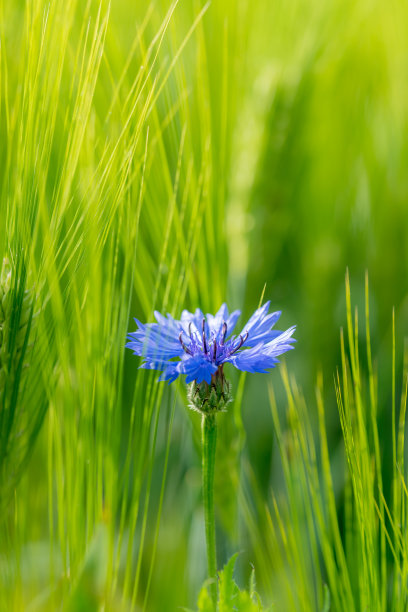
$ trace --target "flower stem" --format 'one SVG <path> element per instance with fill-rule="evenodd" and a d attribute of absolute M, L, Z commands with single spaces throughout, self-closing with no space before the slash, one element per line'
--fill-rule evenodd
<path fill-rule="evenodd" d="M 202 476 L 206 539 L 208 572 L 209 578 L 213 580 L 210 585 L 210 591 L 215 610 L 216 609 L 217 595 L 217 588 L 216 575 L 217 571 L 216 552 L 215 524 L 214 507 L 214 473 L 216 450 L 217 427 L 215 414 L 203 414 L 202 421 Z"/>

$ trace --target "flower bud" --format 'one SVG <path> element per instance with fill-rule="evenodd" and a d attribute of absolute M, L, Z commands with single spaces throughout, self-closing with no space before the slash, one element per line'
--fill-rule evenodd
<path fill-rule="evenodd" d="M 188 395 L 189 407 L 194 410 L 206 415 L 222 411 L 226 411 L 226 406 L 232 401 L 231 386 L 229 382 L 225 377 L 221 367 L 212 376 L 210 385 L 205 381 L 198 384 L 194 381 L 188 385 Z"/>

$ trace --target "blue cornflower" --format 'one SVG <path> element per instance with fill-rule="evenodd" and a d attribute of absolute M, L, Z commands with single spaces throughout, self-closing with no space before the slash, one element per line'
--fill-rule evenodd
<path fill-rule="evenodd" d="M 230 363 L 241 371 L 266 373 L 269 369 L 275 367 L 279 355 L 293 348 L 292 344 L 295 340 L 292 336 L 296 326 L 291 327 L 284 332 L 271 329 L 281 315 L 280 311 L 268 314 L 270 303 L 269 301 L 254 312 L 239 335 L 232 334 L 240 314 L 239 309 L 229 314 L 227 307 L 224 303 L 215 315 L 206 315 L 198 308 L 193 314 L 184 309 L 180 320 L 176 320 L 170 315 L 164 316 L 158 312 L 154 312 L 157 323 L 143 324 L 136 319 L 137 331 L 129 333 L 127 346 L 144 359 L 141 368 L 154 369 L 163 372 L 158 380 L 167 380 L 172 383 L 181 374 L 186 374 L 186 383 L 195 382 L 198 386 L 205 381 L 209 385 L 218 379 L 224 380 L 223 367 L 225 363 Z"/>

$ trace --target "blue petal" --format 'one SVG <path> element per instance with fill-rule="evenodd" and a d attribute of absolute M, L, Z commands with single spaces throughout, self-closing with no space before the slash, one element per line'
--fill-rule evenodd
<path fill-rule="evenodd" d="M 159 381 L 169 381 L 169 384 L 175 380 L 179 377 L 180 373 L 178 369 L 179 362 L 175 363 L 175 362 L 172 363 L 167 365 L 165 369 L 163 371 L 158 380 Z"/>
<path fill-rule="evenodd" d="M 180 323 L 173 318 L 170 314 L 167 314 L 167 318 L 157 311 L 154 312 L 155 317 L 160 327 L 165 330 L 168 335 L 173 335 L 179 333 L 180 327 Z"/>
<path fill-rule="evenodd" d="M 230 315 L 226 321 L 227 325 L 227 337 L 229 337 L 232 333 L 235 327 L 236 323 L 238 319 L 241 314 L 241 310 L 234 310 Z"/>
<path fill-rule="evenodd" d="M 192 333 L 196 332 L 200 338 L 201 337 L 202 331 L 202 323 L 205 318 L 203 313 L 201 309 L 197 308 L 194 314 L 186 310 L 182 311 L 180 323 L 186 334 L 190 333 L 189 332 L 190 323 L 191 323 Z M 207 321 L 205 323 L 205 331 L 208 338 L 209 336 L 209 327 Z"/>
<path fill-rule="evenodd" d="M 180 362 L 169 362 L 165 360 L 157 360 L 155 361 L 146 361 L 141 364 L 138 368 L 145 369 L 158 370 L 162 370 L 162 373 L 158 379 L 158 381 L 164 381 L 168 379 L 169 383 L 174 381 L 180 374 L 177 368 Z"/>
<path fill-rule="evenodd" d="M 248 329 L 255 328 L 264 318 L 267 314 L 270 305 L 270 301 L 267 301 L 266 303 L 255 311 L 248 321 L 247 324 L 244 329 L 246 330 Z"/>
<path fill-rule="evenodd" d="M 229 314 L 228 309 L 225 303 L 219 308 L 219 311 L 215 315 L 209 314 L 206 315 L 206 319 L 209 328 L 210 336 L 215 335 L 217 342 L 220 342 L 222 335 L 224 321 L 227 325 L 227 337 L 230 336 L 234 329 L 237 321 L 242 311 L 237 310 Z"/>
<path fill-rule="evenodd" d="M 270 303 L 269 301 L 256 310 L 244 327 L 241 333 L 242 337 L 247 331 L 249 335 L 246 345 L 249 346 L 253 346 L 262 340 L 265 343 L 271 341 L 281 333 L 281 331 L 271 330 L 272 327 L 280 317 L 281 313 L 282 312 L 278 311 L 267 315 Z"/>
<path fill-rule="evenodd" d="M 222 327 L 224 322 L 228 319 L 229 315 L 228 313 L 228 309 L 225 303 L 224 303 L 215 315 L 209 314 L 206 315 L 206 319 L 208 323 L 209 329 L 210 334 L 216 336 L 217 340 L 222 332 Z"/>
<path fill-rule="evenodd" d="M 295 326 L 293 326 L 268 343 L 261 342 L 252 348 L 242 350 L 224 361 L 230 361 L 234 366 L 243 371 L 252 372 L 257 372 L 266 373 L 268 369 L 275 367 L 277 361 L 276 357 L 293 348 L 291 344 L 296 340 L 291 337 L 295 330 Z"/>
<path fill-rule="evenodd" d="M 242 371 L 251 372 L 266 373 L 271 368 L 275 367 L 277 360 L 272 356 L 262 353 L 263 344 L 261 343 L 253 348 L 244 350 L 230 357 L 227 361 L 231 362 L 236 368 Z"/>
<path fill-rule="evenodd" d="M 148 360 L 143 361 L 143 363 L 138 367 L 142 369 L 147 369 L 162 370 L 166 368 L 170 365 L 174 365 L 175 362 L 168 362 L 167 360 L 163 359 L 158 359 L 152 360 L 148 359 Z"/>
<path fill-rule="evenodd" d="M 290 344 L 297 341 L 291 337 L 295 330 L 297 326 L 293 326 L 284 332 L 283 332 L 276 338 L 264 345 L 263 350 L 264 353 L 273 356 L 277 356 L 289 350 L 295 348 Z"/>
<path fill-rule="evenodd" d="M 183 353 L 183 349 L 178 339 L 179 333 L 176 322 L 172 319 L 168 320 L 163 317 L 163 325 L 155 323 L 143 325 L 139 321 L 135 320 L 139 329 L 128 334 L 128 341 L 127 347 L 132 349 L 136 355 L 145 357 L 149 360 L 180 357 Z"/>
<path fill-rule="evenodd" d="M 178 368 L 181 373 L 186 374 L 186 383 L 189 383 L 195 380 L 199 384 L 205 380 L 209 385 L 211 382 L 211 375 L 215 373 L 217 369 L 217 366 L 206 359 L 203 354 L 196 354 L 198 355 L 190 356 L 186 355 L 180 363 L 179 361 Z"/>

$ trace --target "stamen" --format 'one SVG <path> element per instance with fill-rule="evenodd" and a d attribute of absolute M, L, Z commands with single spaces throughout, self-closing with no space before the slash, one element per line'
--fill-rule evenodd
<path fill-rule="evenodd" d="M 202 336 L 204 352 L 206 355 L 208 351 L 207 350 L 206 338 L 205 331 L 205 318 L 203 318 L 202 323 Z"/>
<path fill-rule="evenodd" d="M 217 360 L 216 359 L 216 353 L 217 347 L 216 340 L 214 337 L 214 344 L 213 357 L 213 361 Z"/>
<path fill-rule="evenodd" d="M 187 354 L 192 355 L 194 354 L 188 349 L 188 348 L 185 344 L 182 339 L 182 336 L 183 332 L 180 332 L 179 339 L 181 345 L 183 349 Z"/>
<path fill-rule="evenodd" d="M 222 336 L 220 344 L 222 347 L 224 344 L 227 333 L 227 324 L 224 320 L 222 328 Z"/>
<path fill-rule="evenodd" d="M 192 324 L 191 320 L 188 326 L 189 334 L 189 335 L 192 340 Z"/>
<path fill-rule="evenodd" d="M 229 354 L 231 355 L 235 353 L 241 348 L 243 344 L 247 339 L 249 335 L 249 334 L 248 330 L 243 338 L 241 334 L 240 335 L 240 341 L 239 345 Z"/>

